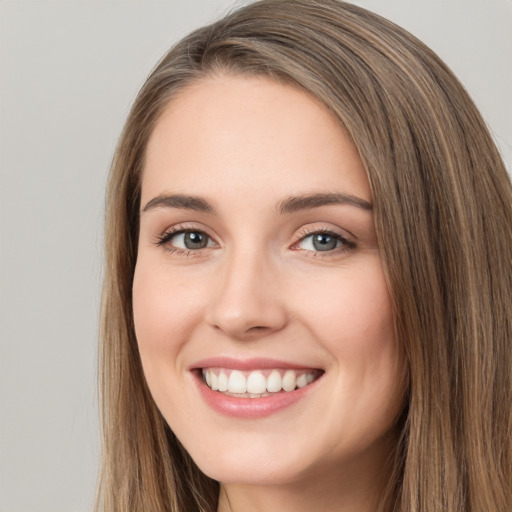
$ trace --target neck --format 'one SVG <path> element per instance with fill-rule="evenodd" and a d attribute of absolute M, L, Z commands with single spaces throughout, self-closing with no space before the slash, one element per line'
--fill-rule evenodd
<path fill-rule="evenodd" d="M 281 487 L 261 489 L 240 486 L 227 488 L 221 487 L 219 501 L 218 512 L 311 512 L 311 510 L 321 510 L 325 512 L 369 512 L 375 510 L 376 504 L 375 495 L 368 495 L 363 492 L 338 493 L 334 497 L 332 492 L 322 494 L 317 491 L 305 490 L 303 486 L 291 487 L 285 489 Z"/>

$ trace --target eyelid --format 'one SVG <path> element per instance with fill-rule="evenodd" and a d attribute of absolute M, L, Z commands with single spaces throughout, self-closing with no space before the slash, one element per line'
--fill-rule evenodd
<path fill-rule="evenodd" d="M 343 238 L 343 239 L 356 241 L 357 237 L 349 231 L 335 226 L 327 226 L 322 223 L 312 223 L 305 226 L 301 227 L 297 234 L 297 240 L 299 241 L 308 236 L 318 233 L 325 233 L 334 235 Z"/>
<path fill-rule="evenodd" d="M 290 248 L 292 250 L 302 251 L 305 253 L 311 253 L 312 256 L 327 257 L 349 251 L 357 247 L 356 237 L 347 230 L 339 228 L 314 225 L 308 225 L 301 228 L 297 234 L 297 238 Z M 210 233 L 208 228 L 196 224 L 180 223 L 167 228 L 159 235 L 155 237 L 154 244 L 178 255 L 193 256 L 197 256 L 206 249 L 210 249 L 221 246 Z M 176 236 L 188 232 L 196 232 L 203 233 L 213 245 L 208 245 L 202 248 L 192 249 L 177 247 L 170 244 L 170 241 Z M 305 249 L 298 247 L 305 239 L 316 234 L 325 234 L 333 237 L 341 242 L 341 246 L 333 249 L 323 251 L 319 250 Z M 349 233 L 348 237 L 345 233 Z"/>
<path fill-rule="evenodd" d="M 292 250 L 299 250 L 298 245 L 311 236 L 318 234 L 324 234 L 332 236 L 339 240 L 343 245 L 332 250 L 322 251 L 318 251 L 303 249 L 302 250 L 307 253 L 311 253 L 315 256 L 327 257 L 354 249 L 358 246 L 353 235 L 345 230 L 320 226 L 309 225 L 304 227 L 299 231 L 297 240 L 291 247 Z M 350 238 L 344 234 L 345 231 L 351 235 Z"/>
<path fill-rule="evenodd" d="M 209 230 L 201 226 L 184 223 L 181 223 L 167 228 L 159 235 L 156 236 L 154 241 L 155 245 L 165 247 L 170 241 L 174 237 L 180 234 L 188 232 L 195 232 L 202 233 L 206 236 L 217 246 L 219 245 L 213 236 L 208 232 Z M 174 247 L 168 247 L 168 250 L 183 251 L 198 253 L 201 249 L 191 249 L 191 250 Z M 212 248 L 208 246 L 202 249 L 210 248 Z"/>

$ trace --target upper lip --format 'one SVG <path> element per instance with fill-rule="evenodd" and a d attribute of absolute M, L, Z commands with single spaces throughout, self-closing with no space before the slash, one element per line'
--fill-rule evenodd
<path fill-rule="evenodd" d="M 209 357 L 198 361 L 190 366 L 190 370 L 194 370 L 213 367 L 216 368 L 223 368 L 250 371 L 250 370 L 265 369 L 321 369 L 314 366 L 270 358 L 249 358 L 245 359 L 221 356 Z"/>

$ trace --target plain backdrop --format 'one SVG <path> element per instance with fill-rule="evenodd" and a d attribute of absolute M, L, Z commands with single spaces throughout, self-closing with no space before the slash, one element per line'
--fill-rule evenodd
<path fill-rule="evenodd" d="M 99 453 L 96 377 L 97 330 L 101 277 L 103 193 L 110 161 L 129 106 L 151 68 L 170 45 L 192 29 L 220 17 L 232 6 L 244 3 L 230 0 L 116 1 L 100 0 L 0 1 L 0 436 L 0 512 L 84 512 L 92 509 Z M 397 22 L 429 44 L 459 76 L 485 116 L 510 170 L 512 158 L 512 0 L 404 0 L 400 1 L 368 0 L 355 2 Z"/>

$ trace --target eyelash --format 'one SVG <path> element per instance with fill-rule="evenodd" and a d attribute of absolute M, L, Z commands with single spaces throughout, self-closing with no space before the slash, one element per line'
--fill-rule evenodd
<path fill-rule="evenodd" d="M 182 225 L 178 225 L 170 228 L 161 235 L 157 236 L 155 243 L 158 246 L 163 248 L 170 253 L 179 256 L 183 256 L 187 257 L 199 255 L 200 250 L 196 249 L 183 249 L 171 246 L 170 241 L 176 236 L 182 234 L 194 232 L 203 234 L 210 239 L 212 238 L 202 230 Z"/>
<path fill-rule="evenodd" d="M 320 234 L 332 237 L 342 244 L 342 246 L 329 251 L 318 251 L 306 250 L 305 252 L 310 254 L 311 257 L 328 257 L 332 255 L 350 251 L 357 247 L 356 243 L 337 232 L 326 228 L 306 228 L 300 232 L 298 241 L 293 244 L 292 249 L 297 246 L 302 243 L 311 236 Z M 208 234 L 202 230 L 180 225 L 169 229 L 161 235 L 157 236 L 155 243 L 157 246 L 165 248 L 165 250 L 175 255 L 188 257 L 191 256 L 198 256 L 202 249 L 183 249 L 171 246 L 170 241 L 177 235 L 188 233 L 200 233 L 212 240 Z"/>
<path fill-rule="evenodd" d="M 338 232 L 325 228 L 309 228 L 309 227 L 302 230 L 299 235 L 299 240 L 292 245 L 295 247 L 302 243 L 308 238 L 314 235 L 318 235 L 319 234 L 329 236 L 341 243 L 341 246 L 332 250 L 324 251 L 307 251 L 310 257 L 327 257 L 356 249 L 357 245 L 354 241 L 350 240 Z"/>

